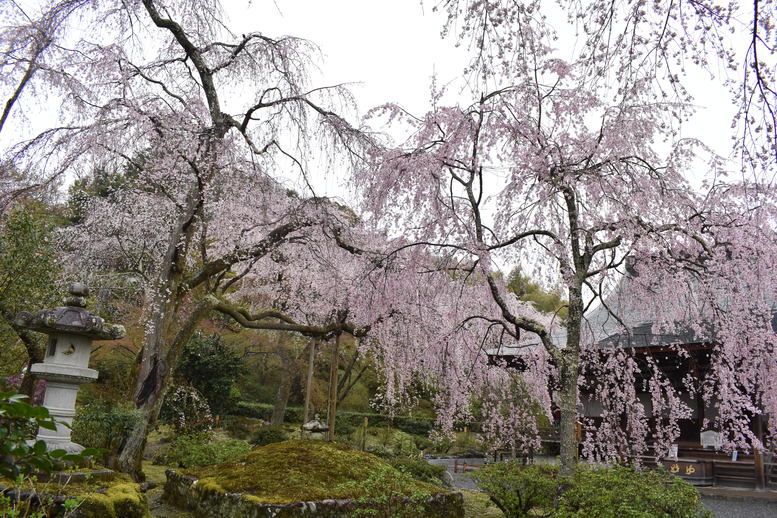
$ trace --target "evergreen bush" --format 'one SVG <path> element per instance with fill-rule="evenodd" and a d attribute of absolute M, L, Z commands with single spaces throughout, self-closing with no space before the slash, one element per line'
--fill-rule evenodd
<path fill-rule="evenodd" d="M 264 446 L 270 444 L 285 441 L 287 438 L 286 433 L 282 427 L 278 426 L 266 426 L 259 429 L 251 438 L 250 443 L 256 447 Z"/>
<path fill-rule="evenodd" d="M 641 472 L 626 466 L 594 467 L 581 466 L 576 473 L 572 487 L 562 495 L 556 516 L 574 518 L 707 518 L 714 516 L 701 505 L 699 493 L 692 485 L 662 469 Z"/>
<path fill-rule="evenodd" d="M 631 467 L 619 466 L 596 467 L 580 465 L 572 479 L 564 481 L 558 479 L 556 466 L 538 464 L 525 467 L 515 462 L 500 462 L 485 466 L 473 474 L 474 479 L 495 505 L 501 509 L 506 518 L 524 518 L 541 516 L 556 518 L 709 518 L 713 515 L 702 506 L 698 491 L 690 484 L 664 470 L 638 471 Z M 568 487 L 557 499 L 557 489 L 562 482 Z"/>

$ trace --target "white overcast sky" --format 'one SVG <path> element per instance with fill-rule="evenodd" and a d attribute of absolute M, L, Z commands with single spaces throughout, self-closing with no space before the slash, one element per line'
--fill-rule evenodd
<path fill-rule="evenodd" d="M 229 25 L 237 34 L 258 31 L 270 36 L 289 35 L 308 39 L 320 47 L 323 56 L 319 84 L 353 83 L 350 87 L 362 113 L 375 106 L 388 102 L 398 103 L 412 113 L 422 115 L 429 105 L 431 79 L 434 74 L 439 85 L 450 85 L 448 99 L 453 99 L 460 93 L 459 102 L 464 105 L 471 104 L 472 94 L 461 89 L 460 75 L 468 60 L 466 49 L 455 47 L 455 39 L 450 36 L 443 40 L 440 35 L 445 19 L 444 14 L 431 10 L 434 3 L 417 0 L 329 0 L 253 0 L 247 7 L 244 1 L 228 0 L 223 3 L 229 18 Z M 682 129 L 682 137 L 699 138 L 721 155 L 728 156 L 731 148 L 731 121 L 735 110 L 728 93 L 719 80 L 713 80 L 700 72 L 691 89 L 696 97 L 697 113 Z M 331 195 L 343 195 L 335 178 L 329 178 L 315 187 Z M 574 44 L 574 40 L 569 38 L 567 45 Z"/>
<path fill-rule="evenodd" d="M 438 85 L 449 85 L 446 101 L 469 105 L 474 97 L 471 92 L 462 90 L 461 72 L 469 60 L 466 48 L 456 48 L 452 35 L 443 40 L 440 35 L 446 14 L 432 11 L 436 0 L 325 0 L 221 0 L 228 18 L 227 25 L 235 34 L 257 31 L 272 37 L 288 35 L 305 38 L 318 45 L 321 50 L 320 77 L 314 78 L 313 86 L 349 83 L 362 114 L 372 107 L 388 102 L 398 103 L 413 114 L 421 115 L 429 108 L 431 77 L 436 76 Z M 692 120 L 683 126 L 682 136 L 699 138 L 725 157 L 731 150 L 731 120 L 734 110 L 728 94 L 719 82 L 700 74 L 693 91 L 697 98 L 698 111 Z M 317 193 L 348 198 L 341 178 L 315 176 Z M 559 45 L 574 46 L 574 34 L 563 27 L 555 27 L 562 35 Z M 0 145 L 6 145 L 10 135 L 4 135 Z M 562 15 L 550 19 L 563 19 Z"/>

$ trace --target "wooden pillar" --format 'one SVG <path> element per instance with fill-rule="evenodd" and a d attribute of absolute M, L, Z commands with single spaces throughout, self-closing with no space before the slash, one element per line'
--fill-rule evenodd
<path fill-rule="evenodd" d="M 328 428 L 327 441 L 334 441 L 335 423 L 337 400 L 338 368 L 339 360 L 339 353 L 340 335 L 338 332 L 332 344 L 330 363 L 330 372 L 328 402 L 328 411 L 327 418 Z"/>
<path fill-rule="evenodd" d="M 763 440 L 762 414 L 757 414 L 754 418 L 754 423 L 755 433 L 760 443 L 759 447 L 754 448 L 754 463 L 756 482 L 756 487 L 759 489 L 764 489 L 766 485 L 765 477 L 765 473 L 762 454 Z"/>
<path fill-rule="evenodd" d="M 310 406 L 312 387 L 314 368 L 315 356 L 317 340 L 311 340 L 310 344 L 309 361 L 307 367 L 307 372 L 303 413 L 303 424 L 309 422 L 310 418 Z"/>

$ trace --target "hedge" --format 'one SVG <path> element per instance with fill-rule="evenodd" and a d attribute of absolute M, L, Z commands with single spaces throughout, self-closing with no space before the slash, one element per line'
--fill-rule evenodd
<path fill-rule="evenodd" d="M 434 429 L 434 420 L 429 418 L 422 418 L 407 416 L 396 416 L 392 417 L 381 414 L 343 411 L 337 413 L 337 422 L 354 427 L 362 426 L 365 416 L 369 421 L 369 425 L 373 427 L 390 425 L 404 432 L 415 435 L 427 435 Z M 257 403 L 245 401 L 239 401 L 233 413 L 239 416 L 250 417 L 269 421 L 272 415 L 273 405 L 265 403 Z M 302 407 L 287 406 L 284 416 L 284 422 L 301 423 L 303 411 Z"/>

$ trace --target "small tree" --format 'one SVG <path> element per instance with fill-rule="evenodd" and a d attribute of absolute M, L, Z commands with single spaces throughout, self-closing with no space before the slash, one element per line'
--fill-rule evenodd
<path fill-rule="evenodd" d="M 206 336 L 197 332 L 187 344 L 175 372 L 178 377 L 197 389 L 207 401 L 212 413 L 220 415 L 227 409 L 230 402 L 230 391 L 235 381 L 245 370 L 241 356 L 237 354 L 224 344 L 219 335 Z"/>

